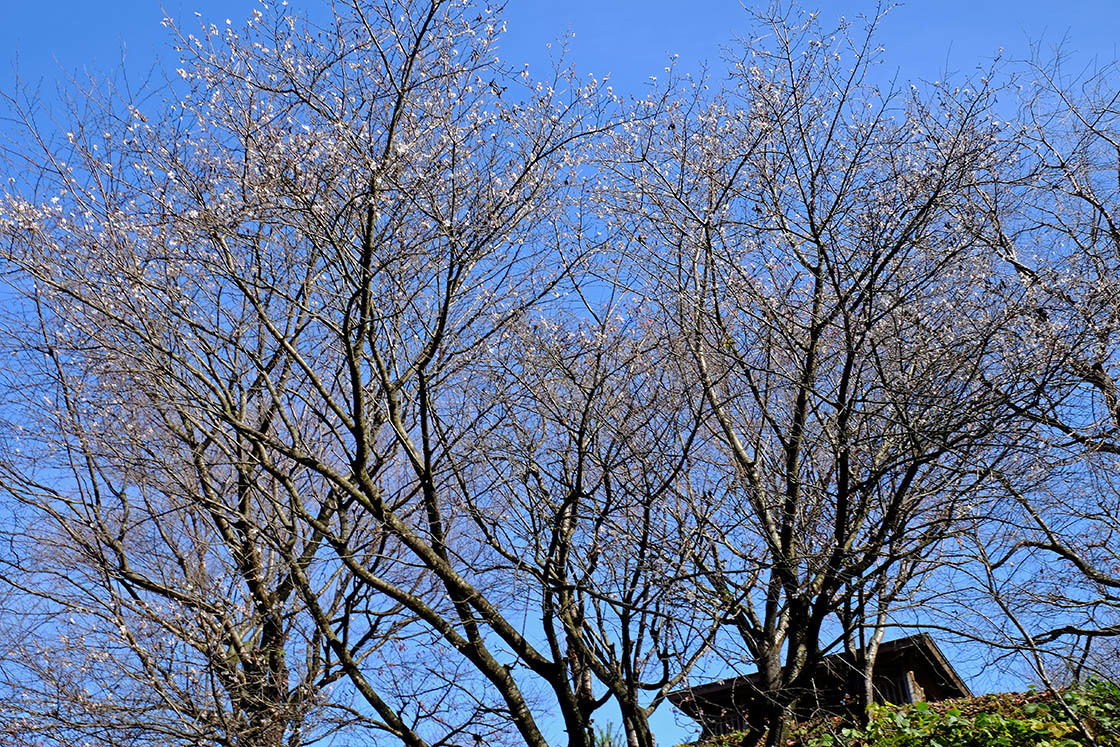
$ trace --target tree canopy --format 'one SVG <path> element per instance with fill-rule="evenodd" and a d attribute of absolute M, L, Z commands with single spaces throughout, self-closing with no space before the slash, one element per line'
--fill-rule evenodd
<path fill-rule="evenodd" d="M 748 737 L 781 744 L 824 656 L 846 650 L 858 663 L 852 685 L 870 705 L 875 649 L 893 627 L 939 627 L 1023 655 L 1046 686 L 1103 669 L 1120 628 L 1116 477 L 1120 114 L 1112 69 L 1072 78 L 1046 60 L 925 88 L 877 81 L 876 17 L 834 23 L 784 2 L 746 18 L 754 32 L 726 57 L 726 74 L 672 75 L 635 100 L 559 61 L 543 79 L 497 56 L 501 12 L 466 0 L 339 0 L 318 25 L 283 6 L 256 12 L 245 26 L 171 27 L 179 63 L 142 93 L 108 83 L 73 90 L 61 112 L 14 91 L 6 104 L 25 132 L 4 154 L 12 177 L 0 198 L 2 505 L 0 688 L 10 744 L 263 746 L 346 743 L 424 746 L 595 744 L 605 721 L 618 720 L 629 747 L 654 747 L 650 717 L 671 691 L 712 673 L 756 670 L 768 717 Z M 1028 79 L 1014 119 L 997 98 Z"/>

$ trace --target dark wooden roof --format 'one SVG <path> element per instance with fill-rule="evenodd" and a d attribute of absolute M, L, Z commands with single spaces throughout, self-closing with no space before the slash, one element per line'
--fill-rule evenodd
<path fill-rule="evenodd" d="M 879 647 L 873 674 L 873 683 L 880 701 L 905 702 L 920 700 L 934 701 L 972 695 L 969 689 L 928 634 L 920 633 L 882 643 Z M 702 724 L 706 735 L 721 733 L 749 721 L 758 692 L 759 675 L 755 673 L 725 679 L 675 691 L 668 696 L 671 703 L 689 716 Z M 842 653 L 826 656 L 815 674 L 812 709 L 841 713 L 850 701 L 846 688 L 851 679 L 845 676 L 854 666 L 849 655 Z"/>

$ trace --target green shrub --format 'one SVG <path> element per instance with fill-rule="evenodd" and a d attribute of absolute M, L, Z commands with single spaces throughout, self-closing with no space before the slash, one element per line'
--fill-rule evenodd
<path fill-rule="evenodd" d="M 866 728 L 840 728 L 822 733 L 804 734 L 800 742 L 808 747 L 1082 747 L 1091 744 L 1052 694 L 1031 691 L 1025 694 L 1006 694 L 934 704 L 920 703 L 907 706 L 877 705 L 872 707 Z M 1114 683 L 1096 680 L 1072 688 L 1063 693 L 1064 700 L 1085 725 L 1099 747 L 1120 747 L 1120 686 Z"/>

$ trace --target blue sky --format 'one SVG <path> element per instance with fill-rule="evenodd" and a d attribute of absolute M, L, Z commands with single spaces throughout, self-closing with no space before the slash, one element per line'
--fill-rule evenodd
<path fill-rule="evenodd" d="M 581 70 L 599 75 L 610 72 L 616 89 L 637 92 L 648 76 L 660 72 L 669 53 L 677 53 L 685 70 L 695 69 L 704 59 L 717 64 L 721 47 L 746 28 L 746 14 L 737 0 L 514 0 L 508 4 L 509 31 L 503 54 L 513 63 L 545 61 L 545 44 L 569 30 L 575 33 L 571 55 Z M 1080 60 L 1116 58 L 1120 2 L 1107 0 L 914 0 L 891 11 L 883 25 L 880 40 L 886 47 L 886 66 L 904 79 L 940 79 L 946 70 L 967 73 L 1003 47 L 1011 57 L 1027 55 L 1029 39 L 1042 39 L 1047 47 L 1067 38 L 1067 48 Z M 257 4 L 251 0 L 0 0 L 0 55 L 4 57 L 0 88 L 9 89 L 13 79 L 12 64 L 18 57 L 23 80 L 42 83 L 48 93 L 67 72 L 87 66 L 100 70 L 116 66 L 123 44 L 130 67 L 145 69 L 162 53 L 167 34 L 160 24 L 164 9 L 173 16 L 189 20 L 195 11 L 212 20 L 244 19 Z M 858 15 L 875 7 L 869 0 L 810 0 L 804 5 L 818 8 L 826 15 Z M 308 0 L 291 0 L 291 6 L 318 5 Z"/>
<path fill-rule="evenodd" d="M 510 31 L 502 43 L 503 56 L 511 63 L 545 67 L 548 53 L 545 45 L 571 30 L 570 56 L 579 70 L 599 76 L 610 73 L 616 91 L 640 94 L 649 76 L 660 74 L 670 54 L 680 54 L 680 68 L 694 72 L 706 60 L 718 69 L 721 48 L 749 26 L 739 0 L 637 0 L 512 0 L 506 11 Z M 1077 66 L 1117 59 L 1120 24 L 1120 0 L 912 0 L 887 15 L 878 38 L 885 47 L 885 72 L 898 71 L 901 80 L 936 80 L 950 73 L 969 74 L 1003 49 L 1006 58 L 1027 57 L 1032 39 L 1047 53 L 1061 42 Z M 168 31 L 159 24 L 165 12 L 191 25 L 196 10 L 207 20 L 240 22 L 258 5 L 251 0 L 0 0 L 0 92 L 12 89 L 16 60 L 23 82 L 40 86 L 47 99 L 73 70 L 107 71 L 120 64 L 122 47 L 128 68 L 143 73 L 161 57 L 174 68 L 174 53 L 167 50 Z M 804 6 L 820 8 L 825 17 L 868 13 L 875 5 L 867 0 L 805 0 Z M 657 721 L 663 740 L 676 735 L 667 711 Z M 1000 686 L 1001 680 L 971 679 L 980 691 Z M 311 4 L 310 0 L 289 0 L 294 8 Z M 961 673 L 976 674 L 964 661 L 960 664 Z M 0 119 L 0 132 L 11 126 Z"/>

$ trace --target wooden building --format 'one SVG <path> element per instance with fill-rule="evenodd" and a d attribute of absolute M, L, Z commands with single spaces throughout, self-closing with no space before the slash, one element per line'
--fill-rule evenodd
<path fill-rule="evenodd" d="M 971 692 L 929 635 L 923 633 L 881 643 L 873 670 L 873 685 L 876 701 L 900 704 L 923 701 L 928 702 L 971 696 Z M 668 696 L 671 703 L 702 726 L 701 739 L 762 726 L 751 722 L 758 696 L 758 674 L 751 674 L 675 691 Z M 800 721 L 816 713 L 839 715 L 850 714 L 852 705 L 860 700 L 853 688 L 862 685 L 851 655 L 835 654 L 825 658 L 813 679 L 811 690 L 802 701 Z"/>

